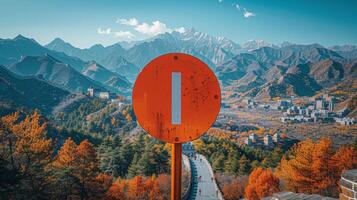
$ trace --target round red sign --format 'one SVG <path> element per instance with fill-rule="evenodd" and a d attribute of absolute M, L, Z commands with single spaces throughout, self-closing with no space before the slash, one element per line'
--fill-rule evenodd
<path fill-rule="evenodd" d="M 135 82 L 133 90 L 132 99 L 134 112 L 141 127 L 154 137 L 163 141 L 171 143 L 181 143 L 191 141 L 197 138 L 207 131 L 215 121 L 220 109 L 221 95 L 219 83 L 216 77 L 210 68 L 203 62 L 197 58 L 187 54 L 179 53 L 170 53 L 156 58 L 147 64 L 140 73 Z"/>

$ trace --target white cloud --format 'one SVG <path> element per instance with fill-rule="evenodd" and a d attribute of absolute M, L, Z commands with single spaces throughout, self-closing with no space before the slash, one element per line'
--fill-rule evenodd
<path fill-rule="evenodd" d="M 180 28 L 177 28 L 174 30 L 180 33 L 183 33 L 187 30 L 183 27 L 178 27 Z"/>
<path fill-rule="evenodd" d="M 135 36 L 134 34 L 133 34 L 129 31 L 117 31 L 119 32 L 115 32 L 115 37 L 120 39 L 121 40 L 127 40 L 125 41 L 129 40 L 133 40 Z"/>
<path fill-rule="evenodd" d="M 97 31 L 98 34 L 104 34 L 109 35 L 111 32 L 111 28 L 104 29 L 100 28 L 98 28 Z"/>
<path fill-rule="evenodd" d="M 156 36 L 156 35 L 168 32 L 171 33 L 172 31 L 176 31 L 182 33 L 186 30 L 185 29 L 184 27 L 173 28 L 169 28 L 166 24 L 159 21 L 158 20 L 151 23 L 145 23 L 147 22 L 139 23 L 139 22 L 136 18 L 132 18 L 128 19 L 120 18 L 115 22 L 120 24 L 134 27 L 134 31 L 135 30 L 140 33 L 150 36 Z"/>
<path fill-rule="evenodd" d="M 141 33 L 153 36 L 163 33 L 168 32 L 172 32 L 172 30 L 167 27 L 166 24 L 163 23 L 159 21 L 155 21 L 151 23 L 153 24 L 151 25 L 146 23 L 138 24 L 135 28 L 135 30 Z"/>
<path fill-rule="evenodd" d="M 133 26 L 137 26 L 138 24 L 138 20 L 135 18 L 132 18 L 128 19 L 119 19 L 115 22 L 117 23 L 125 25 Z"/>
<path fill-rule="evenodd" d="M 219 3 L 222 3 L 224 1 L 222 0 L 218 0 Z"/>
<path fill-rule="evenodd" d="M 257 15 L 256 14 L 252 12 L 245 10 L 247 9 L 238 4 L 232 4 L 232 6 L 236 8 L 238 11 L 242 13 L 245 18 L 253 17 Z"/>
<path fill-rule="evenodd" d="M 252 17 L 257 15 L 256 14 L 252 12 L 247 11 L 244 7 L 243 12 L 243 16 L 246 18 Z"/>

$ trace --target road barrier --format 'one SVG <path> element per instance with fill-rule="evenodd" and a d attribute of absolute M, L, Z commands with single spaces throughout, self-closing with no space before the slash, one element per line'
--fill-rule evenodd
<path fill-rule="evenodd" d="M 194 176 L 192 168 L 192 161 L 187 156 L 183 155 L 183 163 L 189 173 L 189 181 L 188 186 L 185 190 L 181 198 L 183 200 L 189 200 L 191 196 L 191 193 L 194 181 Z"/>

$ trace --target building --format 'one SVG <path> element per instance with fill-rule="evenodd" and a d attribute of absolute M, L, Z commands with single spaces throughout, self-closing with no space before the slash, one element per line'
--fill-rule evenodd
<path fill-rule="evenodd" d="M 316 98 L 315 101 L 315 108 L 318 110 L 327 110 L 332 111 L 334 108 L 334 98 L 326 94 L 324 94 L 323 97 Z"/>
<path fill-rule="evenodd" d="M 281 137 L 281 133 L 275 133 L 273 136 L 273 141 L 277 143 L 281 142 L 282 138 Z"/>
<path fill-rule="evenodd" d="M 306 116 L 307 114 L 307 109 L 303 109 L 299 108 L 298 111 L 299 111 L 299 115 Z"/>
<path fill-rule="evenodd" d="M 245 144 L 247 144 L 245 145 L 252 146 L 253 143 L 251 139 L 248 137 L 247 139 L 246 137 Z"/>
<path fill-rule="evenodd" d="M 110 95 L 108 91 L 104 91 L 106 92 L 100 92 L 99 94 L 99 98 L 105 99 L 109 99 L 109 95 Z"/>
<path fill-rule="evenodd" d="M 281 122 L 285 123 L 290 121 L 289 118 L 290 117 L 281 117 Z"/>
<path fill-rule="evenodd" d="M 189 157 L 193 157 L 195 154 L 195 150 L 194 146 L 192 142 L 186 142 L 188 143 L 183 143 L 182 146 L 182 153 L 187 156 Z"/>
<path fill-rule="evenodd" d="M 328 107 L 328 109 L 329 111 L 333 111 L 334 107 L 334 103 L 332 98 L 329 102 Z"/>
<path fill-rule="evenodd" d="M 221 108 L 230 108 L 230 105 L 228 103 L 222 102 L 221 104 Z"/>
<path fill-rule="evenodd" d="M 277 106 L 285 107 L 289 107 L 291 105 L 291 101 L 285 100 L 279 100 L 279 105 Z"/>
<path fill-rule="evenodd" d="M 114 93 L 110 93 L 109 91 L 104 91 L 99 93 L 99 98 L 104 99 L 109 99 L 107 100 L 114 99 L 118 96 Z"/>
<path fill-rule="evenodd" d="M 315 101 L 315 108 L 318 110 L 324 110 L 325 108 L 325 101 L 323 99 L 319 99 Z"/>
<path fill-rule="evenodd" d="M 289 100 L 280 100 L 279 99 L 277 108 L 280 110 L 284 110 L 291 106 L 291 101 Z"/>
<path fill-rule="evenodd" d="M 273 142 L 272 136 L 268 134 L 265 135 L 263 141 L 264 139 L 264 144 L 265 146 L 269 146 L 269 147 L 274 145 Z"/>
<path fill-rule="evenodd" d="M 258 136 L 254 133 L 253 133 L 249 135 L 249 139 L 253 142 L 256 142 L 258 140 Z"/>
<path fill-rule="evenodd" d="M 315 106 L 313 105 L 311 105 L 306 108 L 311 111 L 314 110 L 315 110 Z"/>
<path fill-rule="evenodd" d="M 98 97 L 102 99 L 106 99 L 110 100 L 115 99 L 118 97 L 117 94 L 114 93 L 110 93 L 109 91 L 103 91 L 100 89 L 91 87 L 87 89 L 87 95 L 90 97 Z"/>
<path fill-rule="evenodd" d="M 334 118 L 336 122 L 340 124 L 341 125 L 347 126 L 349 125 L 353 125 L 355 123 L 355 119 L 353 118 L 345 117 L 343 118 Z"/>
<path fill-rule="evenodd" d="M 281 122 L 285 123 L 288 122 L 293 122 L 297 123 L 304 122 L 313 122 L 314 120 L 316 121 L 321 118 L 317 117 L 313 118 L 310 117 L 306 117 L 301 115 L 296 115 L 294 116 L 287 116 L 281 117 Z"/>
<path fill-rule="evenodd" d="M 337 116 L 341 118 L 346 116 L 349 112 L 350 111 L 346 108 L 338 111 L 337 112 L 336 114 L 339 115 Z"/>
<path fill-rule="evenodd" d="M 287 109 L 286 113 L 289 115 L 295 115 L 299 113 L 299 108 L 296 106 L 291 106 L 291 107 Z"/>
<path fill-rule="evenodd" d="M 244 141 L 245 145 L 249 146 L 250 147 L 257 148 L 270 149 L 274 148 L 275 144 L 274 141 L 279 141 L 275 143 L 282 143 L 282 140 L 280 136 L 280 133 L 278 133 L 273 136 L 272 136 L 269 134 L 264 134 L 264 136 L 259 136 L 254 133 L 251 133 Z"/>
<path fill-rule="evenodd" d="M 101 90 L 96 88 L 91 87 L 87 89 L 87 95 L 91 97 L 99 97 L 99 92 L 100 94 Z"/>

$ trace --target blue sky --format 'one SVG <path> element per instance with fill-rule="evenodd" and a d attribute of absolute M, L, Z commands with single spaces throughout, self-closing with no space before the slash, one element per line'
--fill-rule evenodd
<path fill-rule="evenodd" d="M 355 13 L 357 9 L 357 1 L 351 0 L 260 0 L 182 0 L 178 1 L 166 0 L 129 0 L 125 1 L 117 0 L 85 1 L 73 0 L 0 0 L 0 38 L 12 38 L 19 34 L 34 38 L 42 44 L 46 44 L 57 36 L 79 47 L 88 47 L 97 43 L 108 45 L 119 41 L 132 40 L 141 40 L 163 32 L 168 32 L 185 28 L 194 28 L 200 31 L 216 36 L 224 36 L 238 43 L 243 43 L 249 40 L 258 39 L 277 44 L 286 41 L 305 44 L 310 43 L 319 43 L 326 46 L 337 44 L 352 44 L 357 45 L 357 17 Z"/>

